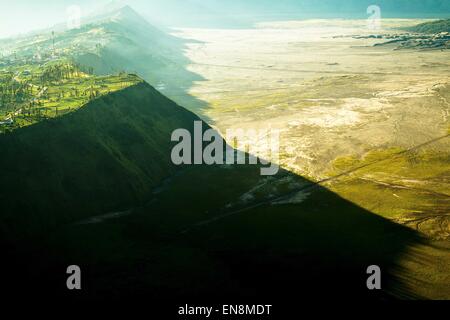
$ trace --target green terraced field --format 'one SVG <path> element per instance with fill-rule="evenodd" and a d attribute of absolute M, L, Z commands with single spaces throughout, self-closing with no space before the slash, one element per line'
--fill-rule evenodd
<path fill-rule="evenodd" d="M 8 132 L 16 129 L 34 124 L 43 120 L 60 116 L 75 111 L 90 101 L 103 95 L 117 91 L 143 81 L 136 76 L 124 73 L 114 75 L 98 76 L 90 74 L 81 66 L 69 60 L 57 60 L 41 65 L 21 65 L 5 68 L 0 71 L 0 121 L 4 122 L 0 127 L 0 132 Z"/>

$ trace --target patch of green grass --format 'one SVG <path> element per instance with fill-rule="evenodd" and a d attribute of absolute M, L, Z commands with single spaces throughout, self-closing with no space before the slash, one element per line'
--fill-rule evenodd
<path fill-rule="evenodd" d="M 0 89 L 5 91 L 0 91 L 5 97 L 1 98 L 5 101 L 3 107 L 0 106 L 0 120 L 10 118 L 14 120 L 14 125 L 0 125 L 0 132 L 11 131 L 34 124 L 43 120 L 60 116 L 76 110 L 80 108 L 90 101 L 99 97 L 142 82 L 137 76 L 123 73 L 118 75 L 98 76 L 85 73 L 79 67 L 69 60 L 62 60 L 40 65 L 22 65 L 10 67 L 6 70 L 0 71 Z M 12 93 L 11 88 L 15 88 L 17 93 Z M 67 74 L 59 74 L 66 71 Z"/>
<path fill-rule="evenodd" d="M 331 183 L 330 188 L 345 198 L 383 216 L 391 218 L 397 218 L 403 215 L 428 210 L 423 208 L 432 208 L 435 203 L 441 199 L 445 199 L 450 193 L 449 175 L 450 167 L 449 157 L 447 153 L 433 150 L 426 150 L 404 153 L 398 148 L 371 151 L 359 159 L 353 156 L 339 158 L 334 161 L 334 169 L 328 175 L 333 176 L 338 175 L 344 172 L 349 172 L 348 174 Z"/>

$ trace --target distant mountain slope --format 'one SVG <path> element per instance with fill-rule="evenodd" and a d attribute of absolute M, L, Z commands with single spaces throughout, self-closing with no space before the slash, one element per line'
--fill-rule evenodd
<path fill-rule="evenodd" d="M 99 15 L 89 19 L 81 29 L 69 31 L 65 33 L 71 43 L 65 47 L 82 44 L 87 44 L 87 48 L 76 52 L 76 61 L 83 65 L 93 67 L 95 73 L 103 75 L 123 71 L 136 73 L 168 97 L 191 110 L 197 110 L 203 106 L 203 102 L 197 100 L 186 94 L 187 89 L 192 86 L 192 82 L 203 80 L 202 77 L 188 70 L 188 65 L 192 62 L 183 54 L 188 41 L 175 37 L 155 27 L 128 5 Z"/>
<path fill-rule="evenodd" d="M 31 229 L 39 229 L 65 222 L 115 210 L 124 209 L 148 200 L 154 188 L 176 171 L 170 160 L 171 143 L 170 138 L 172 131 L 177 128 L 191 128 L 197 117 L 163 96 L 145 82 L 94 100 L 76 112 L 55 119 L 49 120 L 0 136 L 2 179 L 0 187 L 1 218 L 3 230 L 12 233 L 15 225 L 25 225 Z"/>
<path fill-rule="evenodd" d="M 115 7 L 84 19 L 81 27 L 67 30 L 66 26 L 60 25 L 50 29 L 37 32 L 17 38 L 0 40 L 0 51 L 5 54 L 6 61 L 18 59 L 43 63 L 49 60 L 57 58 L 70 57 L 86 67 L 93 67 L 95 73 L 99 75 L 105 75 L 124 71 L 137 73 L 152 85 L 163 84 L 165 88 L 178 88 L 189 85 L 191 81 L 200 79 L 199 77 L 185 69 L 189 62 L 183 55 L 185 41 L 177 38 L 153 26 L 129 6 L 121 7 Z"/>
<path fill-rule="evenodd" d="M 81 64 L 94 67 L 94 71 L 98 74 L 106 74 L 123 70 L 137 73 L 151 84 L 155 86 L 160 85 L 169 90 L 174 90 L 188 86 L 193 80 L 197 80 L 201 78 L 185 69 L 189 62 L 187 58 L 183 56 L 185 41 L 170 35 L 153 26 L 128 5 L 93 18 L 79 30 L 74 30 L 66 33 L 70 39 L 71 43 L 95 43 L 88 49 L 76 54 L 76 58 Z"/>
<path fill-rule="evenodd" d="M 411 27 L 407 29 L 408 31 L 420 33 L 427 33 L 431 34 L 445 32 L 450 32 L 450 19 L 446 19 L 448 20 L 441 20 L 423 23 L 416 26 Z"/>
<path fill-rule="evenodd" d="M 225 1 L 211 0 L 166 0 L 154 5 L 136 4 L 136 8 L 143 14 L 171 26 L 204 27 L 249 27 L 256 22 L 272 20 L 284 20 L 312 18 L 367 18 L 367 8 L 371 5 L 377 5 L 381 8 L 383 17 L 425 17 L 450 14 L 450 2 L 446 0 L 380 0 L 376 1 L 368 0 L 280 0 L 276 1 L 270 0 L 229 0 Z"/>
<path fill-rule="evenodd" d="M 80 63 L 94 67 L 94 71 L 98 74 L 108 74 L 123 70 L 137 72 L 153 85 L 165 75 L 168 68 L 177 69 L 179 73 L 184 69 L 181 55 L 183 44 L 180 40 L 167 34 L 151 25 L 130 7 L 127 6 L 87 19 L 80 29 L 69 30 L 58 35 L 56 45 L 65 48 L 74 48 L 72 53 Z"/>

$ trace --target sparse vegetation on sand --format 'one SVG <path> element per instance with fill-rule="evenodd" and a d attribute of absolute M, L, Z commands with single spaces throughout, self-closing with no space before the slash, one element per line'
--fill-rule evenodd
<path fill-rule="evenodd" d="M 416 26 L 406 28 L 406 30 L 413 32 L 422 33 L 434 34 L 444 32 L 450 33 L 450 19 L 445 19 L 447 20 L 439 20 L 430 22 L 426 22 L 418 25 Z"/>

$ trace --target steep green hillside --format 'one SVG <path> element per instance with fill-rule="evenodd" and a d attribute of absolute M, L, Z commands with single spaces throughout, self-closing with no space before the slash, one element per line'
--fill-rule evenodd
<path fill-rule="evenodd" d="M 0 195 L 2 227 L 9 232 L 13 232 L 15 226 L 26 226 L 31 231 L 92 215 L 127 208 L 149 200 L 153 188 L 176 171 L 170 160 L 170 135 L 175 128 L 192 128 L 196 116 L 185 110 L 163 96 L 145 82 L 91 101 L 78 111 L 58 118 L 46 120 L 31 126 L 0 136 L 0 142 L 2 175 L 0 187 Z"/>

